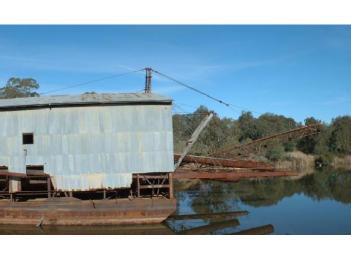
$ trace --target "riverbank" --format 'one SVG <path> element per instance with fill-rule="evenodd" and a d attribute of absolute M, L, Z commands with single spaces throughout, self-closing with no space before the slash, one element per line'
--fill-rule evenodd
<path fill-rule="evenodd" d="M 316 161 L 318 156 L 306 154 L 302 152 L 299 151 L 287 152 L 285 158 L 277 161 L 273 163 L 275 168 L 280 169 L 284 169 L 306 173 L 313 173 L 313 171 L 316 167 Z M 332 157 L 332 161 L 330 163 L 329 167 L 334 169 L 338 169 L 351 170 L 351 155 L 346 155 L 348 156 L 340 157 L 336 156 Z"/>

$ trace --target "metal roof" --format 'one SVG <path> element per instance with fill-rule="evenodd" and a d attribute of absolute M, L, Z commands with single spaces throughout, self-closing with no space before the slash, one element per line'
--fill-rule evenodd
<path fill-rule="evenodd" d="M 35 97 L 18 98 L 8 99 L 0 99 L 0 110 L 22 109 L 41 108 L 48 108 L 70 106 L 82 106 L 86 105 L 90 106 L 101 105 L 106 105 L 151 104 L 171 104 L 172 102 L 171 98 L 152 93 L 100 93 L 102 94 L 94 93 L 85 93 L 87 94 L 73 95 L 45 96 Z"/>

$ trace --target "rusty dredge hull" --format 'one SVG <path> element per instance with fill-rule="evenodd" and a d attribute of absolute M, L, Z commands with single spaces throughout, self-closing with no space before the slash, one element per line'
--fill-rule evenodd
<path fill-rule="evenodd" d="M 0 172 L 0 178 L 2 187 L 0 193 L 0 224 L 11 224 L 34 225 L 38 226 L 45 225 L 115 225 L 138 224 L 149 224 L 160 223 L 164 220 L 176 210 L 176 199 L 173 198 L 173 185 L 171 173 L 142 174 L 134 174 L 132 184 L 130 188 L 107 189 L 84 191 L 68 191 L 54 190 L 50 175 L 36 175 L 30 176 L 23 174 L 7 172 Z M 13 184 L 20 184 L 21 189 L 14 192 L 13 188 Z"/>
<path fill-rule="evenodd" d="M 175 211 L 176 203 L 176 199 L 158 198 L 141 198 L 131 199 L 95 200 L 80 200 L 68 197 L 68 198 L 39 199 L 33 200 L 29 200 L 25 202 L 15 202 L 8 200 L 0 200 L 0 224 L 13 224 L 34 225 L 38 226 L 43 225 L 115 225 L 138 224 L 149 224 L 160 223 Z"/>

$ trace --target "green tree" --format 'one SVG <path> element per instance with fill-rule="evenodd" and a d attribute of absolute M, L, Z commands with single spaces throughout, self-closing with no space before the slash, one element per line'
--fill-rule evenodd
<path fill-rule="evenodd" d="M 331 151 L 335 153 L 346 154 L 350 154 L 351 152 L 351 117 L 349 116 L 341 116 L 333 120 L 331 127 L 331 134 L 329 140 L 329 147 Z"/>
<path fill-rule="evenodd" d="M 291 129 L 296 128 L 297 124 L 294 119 L 285 117 L 286 116 L 281 115 L 277 115 L 269 113 L 265 113 L 260 116 L 256 121 L 259 132 L 262 136 L 267 136 L 278 133 L 284 132 Z"/>
<path fill-rule="evenodd" d="M 35 91 L 39 89 L 39 85 L 37 81 L 35 79 L 29 78 L 25 78 L 23 79 L 13 77 L 9 79 L 4 87 L 0 88 L 0 99 L 13 98 L 26 97 L 30 97 L 39 96 L 39 94 Z"/>
<path fill-rule="evenodd" d="M 256 120 L 253 116 L 251 112 L 242 112 L 242 113 L 238 120 L 239 127 L 241 131 L 241 135 L 239 139 L 241 142 L 247 139 L 255 140 L 256 139 L 260 138 L 262 135 L 257 126 L 257 124 Z"/>
<path fill-rule="evenodd" d="M 297 145 L 298 149 L 303 152 L 309 154 L 311 154 L 315 152 L 315 148 L 318 141 L 316 136 L 312 135 L 313 136 L 308 136 L 301 139 L 299 141 Z M 312 117 L 309 117 L 305 119 L 305 126 L 321 123 L 321 121 L 317 120 L 316 119 Z"/>

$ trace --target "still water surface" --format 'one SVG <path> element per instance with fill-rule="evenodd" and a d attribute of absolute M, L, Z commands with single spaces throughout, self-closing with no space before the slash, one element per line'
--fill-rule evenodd
<path fill-rule="evenodd" d="M 268 224 L 272 224 L 274 228 L 273 234 L 351 234 L 351 171 L 333 171 L 323 170 L 296 180 L 275 178 L 266 180 L 241 181 L 236 183 L 209 181 L 199 181 L 193 180 L 183 181 L 175 184 L 177 203 L 177 214 L 206 213 L 212 213 L 245 210 L 250 214 L 237 218 L 240 224 L 222 228 L 209 232 L 213 234 L 229 234 L 251 228 Z M 43 229 L 19 226 L 0 226 L 0 234 L 178 234 L 195 227 L 211 224 L 219 220 L 203 219 L 194 219 L 192 220 L 167 220 L 164 224 L 135 226 L 70 227 L 44 227 Z"/>
<path fill-rule="evenodd" d="M 237 183 L 230 183 L 210 181 L 204 181 L 197 183 L 183 183 L 177 185 L 178 213 L 194 213 L 223 212 L 241 210 L 248 210 L 250 214 L 239 218 L 240 225 L 213 232 L 215 234 L 228 234 L 254 227 L 270 224 L 274 226 L 274 234 L 351 234 L 351 171 L 331 171 L 323 170 L 296 180 L 276 178 L 267 180 L 251 181 L 241 181 Z M 208 224 L 208 221 L 200 220 L 173 222 L 167 222 L 171 228 L 178 231 L 196 226 Z"/>

